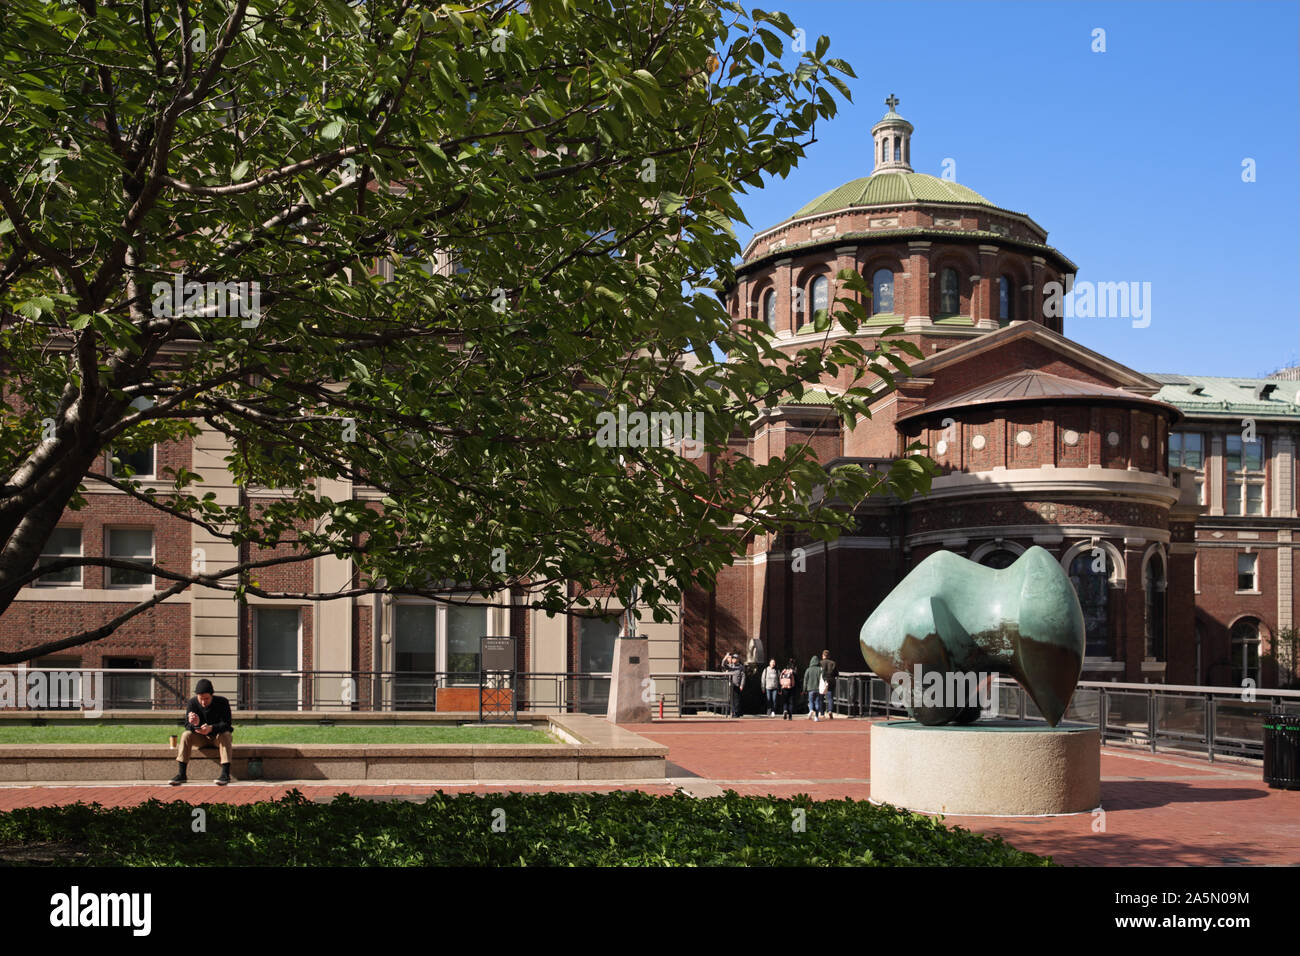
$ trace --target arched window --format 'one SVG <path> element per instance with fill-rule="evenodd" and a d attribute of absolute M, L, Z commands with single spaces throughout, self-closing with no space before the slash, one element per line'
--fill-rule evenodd
<path fill-rule="evenodd" d="M 1069 576 L 1077 594 L 1084 618 L 1086 631 L 1086 656 L 1107 658 L 1111 656 L 1109 633 L 1109 586 L 1112 567 L 1109 554 L 1101 548 L 1083 550 L 1071 562 Z"/>
<path fill-rule="evenodd" d="M 1165 656 L 1165 621 L 1166 597 L 1164 560 L 1159 554 L 1153 554 L 1147 562 L 1144 577 L 1145 601 L 1146 608 L 1145 637 L 1146 656 L 1162 661 Z"/>
<path fill-rule="evenodd" d="M 1241 686 L 1243 681 L 1249 678 L 1258 684 L 1259 676 L 1260 622 L 1254 618 L 1244 618 L 1232 625 L 1231 636 L 1232 686 Z"/>
<path fill-rule="evenodd" d="M 887 269 L 877 269 L 873 275 L 872 282 L 873 293 L 872 308 L 872 314 L 894 314 L 894 276 L 892 271 Z"/>
<path fill-rule="evenodd" d="M 1004 569 L 1014 563 L 1020 557 L 1017 553 L 1005 548 L 998 548 L 987 553 L 981 558 L 979 563 L 984 566 L 996 569 Z"/>
<path fill-rule="evenodd" d="M 960 307 L 960 301 L 958 289 L 958 276 L 955 269 L 947 268 L 941 271 L 940 278 L 940 314 L 947 315 L 957 315 Z"/>
<path fill-rule="evenodd" d="M 824 276 L 817 276 L 810 285 L 809 294 L 811 302 L 809 321 L 815 320 L 818 314 L 827 312 L 829 305 L 828 295 L 829 291 L 828 279 Z"/>
<path fill-rule="evenodd" d="M 894 139 L 894 161 L 897 162 L 901 161 L 901 139 Z"/>
<path fill-rule="evenodd" d="M 888 138 L 882 138 L 881 145 L 881 162 L 883 163 L 887 161 Z"/>
<path fill-rule="evenodd" d="M 775 331 L 776 323 L 776 296 L 775 291 L 770 290 L 764 294 L 763 303 L 763 314 L 765 322 L 770 330 Z"/>
<path fill-rule="evenodd" d="M 999 277 L 999 312 L 998 317 L 1001 322 L 1010 322 L 1013 318 L 1013 291 L 1012 279 L 1005 274 Z"/>

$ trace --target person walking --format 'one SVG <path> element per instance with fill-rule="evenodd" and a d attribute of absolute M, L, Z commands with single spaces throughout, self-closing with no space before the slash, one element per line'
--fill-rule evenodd
<path fill-rule="evenodd" d="M 820 686 L 822 675 L 819 659 L 817 655 L 813 653 L 808 668 L 804 671 L 803 684 L 803 690 L 808 696 L 809 715 L 815 722 L 819 721 L 818 710 L 820 706 Z"/>
<path fill-rule="evenodd" d="M 741 718 L 741 696 L 745 679 L 744 667 L 738 655 L 730 652 L 724 660 L 724 669 L 728 670 L 731 693 L 732 718 Z"/>
<path fill-rule="evenodd" d="M 762 686 L 767 698 L 767 716 L 772 717 L 776 716 L 779 690 L 779 674 L 775 658 L 771 659 L 768 666 L 764 671 L 762 677 Z"/>
<path fill-rule="evenodd" d="M 828 650 L 823 650 L 820 665 L 825 686 L 823 693 L 822 704 L 822 714 L 832 720 L 834 715 L 833 706 L 837 675 L 837 664 L 830 656 Z"/>
<path fill-rule="evenodd" d="M 782 720 L 793 720 L 793 704 L 796 693 L 795 687 L 796 669 L 794 660 L 790 659 L 779 675 L 779 679 L 782 707 Z"/>

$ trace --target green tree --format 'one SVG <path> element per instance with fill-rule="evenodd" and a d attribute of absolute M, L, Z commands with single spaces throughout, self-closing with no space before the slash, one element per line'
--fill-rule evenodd
<path fill-rule="evenodd" d="M 1283 627 L 1276 631 L 1269 643 L 1269 647 L 1263 656 L 1272 668 L 1276 687 L 1280 689 L 1294 689 L 1300 686 L 1300 631 L 1293 627 Z"/>
<path fill-rule="evenodd" d="M 908 456 L 886 471 L 821 467 L 804 447 L 762 464 L 727 451 L 763 408 L 844 367 L 857 370 L 853 388 L 833 402 L 851 421 L 904 364 L 886 340 L 875 350 L 838 337 L 784 359 L 760 322 L 733 324 L 718 295 L 732 277 L 736 192 L 788 174 L 847 89 L 825 36 L 806 46 L 788 17 L 720 3 L 542 0 L 439 5 L 299 0 L 111 4 L 10 0 L 0 12 L 0 361 L 5 371 L 0 443 L 0 614 L 34 577 L 76 564 L 140 569 L 140 563 L 104 558 L 40 559 L 51 530 L 100 481 L 239 546 L 240 561 L 222 570 L 152 565 L 160 591 L 101 627 L 0 656 L 6 663 L 89 642 L 193 584 L 270 597 L 344 598 L 381 588 L 433 596 L 487 594 L 552 610 L 595 604 L 569 594 L 565 582 L 608 582 L 625 599 L 635 585 L 659 620 L 686 582 L 709 582 L 752 534 L 794 528 L 828 539 L 848 524 L 847 507 L 878 490 L 907 494 L 930 480 L 926 460 Z M 104 474 L 102 454 L 196 435 L 202 422 L 230 441 L 229 468 L 241 485 L 275 486 L 283 496 L 261 510 L 215 500 L 186 468 L 170 472 L 167 491 L 148 490 L 122 466 Z M 604 447 L 600 414 L 619 408 L 700 413 L 706 456 L 667 447 Z M 354 561 L 352 586 L 329 594 L 291 593 L 261 584 L 262 568 L 328 554 Z M 331 499 L 317 480 L 343 478 L 375 491 L 374 500 Z M 844 298 L 819 325 L 857 327 L 863 308 Z"/>

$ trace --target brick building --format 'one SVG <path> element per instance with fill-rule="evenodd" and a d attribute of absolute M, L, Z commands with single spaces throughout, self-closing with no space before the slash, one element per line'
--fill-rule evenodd
<path fill-rule="evenodd" d="M 923 355 L 899 389 L 874 403 L 871 418 L 848 430 L 815 390 L 767 415 L 737 447 L 759 460 L 806 441 L 826 464 L 887 462 L 915 441 L 925 442 L 941 470 L 928 495 L 909 502 L 872 498 L 857 511 L 855 532 L 826 545 L 782 535 L 755 541 L 709 593 L 692 592 L 686 603 L 685 666 L 706 666 L 758 636 L 768 656 L 800 662 L 825 647 L 847 668 L 862 668 L 857 631 L 877 602 L 918 562 L 941 548 L 999 568 L 1033 544 L 1052 551 L 1074 582 L 1088 623 L 1084 679 L 1239 685 L 1246 676 L 1270 686 L 1279 678 L 1261 658 L 1279 631 L 1294 625 L 1292 529 L 1297 523 L 1294 457 L 1300 412 L 1295 375 L 1259 380 L 1142 374 L 1067 339 L 1059 292 L 1071 288 L 1076 265 L 1047 243 L 1047 232 L 1027 215 L 1003 209 L 967 187 L 910 169 L 911 125 L 892 109 L 873 128 L 873 172 L 813 199 L 787 220 L 753 236 L 727 303 L 733 318 L 765 321 L 785 353 L 821 341 L 813 316 L 845 292 L 834 278 L 843 269 L 856 269 L 871 289 L 869 320 L 855 335 L 866 346 L 886 327 L 898 326 Z M 822 388 L 844 388 L 848 374 Z"/>
<path fill-rule="evenodd" d="M 1278 633 L 1294 624 L 1297 432 L 1300 428 L 1300 381 L 1293 373 L 1260 380 L 1139 373 L 1066 338 L 1064 313 L 1047 305 L 1054 283 L 1068 285 L 1077 266 L 1047 243 L 1047 232 L 1029 216 L 997 206 L 966 186 L 911 171 L 911 124 L 894 111 L 873 127 L 873 172 L 812 200 L 789 219 L 753 236 L 727 301 L 732 317 L 765 320 L 786 353 L 821 339 L 811 322 L 838 295 L 836 272 L 855 268 L 871 288 L 870 320 L 854 335 L 865 343 L 896 324 L 924 355 L 898 389 L 874 403 L 871 417 L 850 430 L 832 414 L 825 392 L 845 387 L 847 376 L 770 411 L 733 448 L 760 460 L 807 441 L 824 463 L 883 463 L 921 440 L 942 470 L 928 495 L 907 502 L 873 497 L 857 511 L 854 530 L 826 546 L 787 535 L 755 540 L 709 591 L 689 590 L 673 623 L 638 626 L 651 641 L 652 673 L 714 668 L 727 650 L 747 651 L 756 637 L 769 655 L 801 661 L 827 647 L 846 671 L 864 669 L 856 635 L 872 608 L 918 561 L 942 548 L 998 568 L 1035 543 L 1053 552 L 1076 585 L 1088 624 L 1085 679 L 1275 685 L 1266 655 Z M 249 600 L 243 608 L 226 595 L 197 586 L 169 598 L 99 641 L 37 663 L 69 667 L 319 670 L 341 675 L 310 681 L 272 676 L 225 690 L 268 707 L 339 701 L 344 673 L 360 678 L 357 700 L 417 705 L 426 692 L 402 674 L 475 670 L 479 635 L 512 634 L 519 638 L 521 670 L 545 673 L 607 671 L 618 624 L 493 606 L 456 607 L 386 595 L 325 602 Z M 47 553 L 155 557 L 161 566 L 231 566 L 240 550 L 102 484 L 88 481 L 85 507 L 66 516 Z M 26 587 L 0 622 L 0 647 L 61 637 L 111 620 L 166 585 L 131 574 L 84 567 Z M 275 492 L 238 486 L 225 467 L 223 437 L 203 426 L 194 442 L 156 447 L 130 462 L 139 476 L 160 476 L 166 464 L 198 472 L 219 504 L 255 507 Z M 349 566 L 331 558 L 267 571 L 266 585 L 319 593 L 347 582 Z M 150 698 L 149 677 L 110 680 L 110 704 Z M 580 707 L 603 709 L 603 683 L 583 680 L 576 691 Z M 323 496 L 366 498 L 367 490 L 332 481 L 319 483 Z M 559 685 L 537 684 L 534 698 L 545 703 Z"/>

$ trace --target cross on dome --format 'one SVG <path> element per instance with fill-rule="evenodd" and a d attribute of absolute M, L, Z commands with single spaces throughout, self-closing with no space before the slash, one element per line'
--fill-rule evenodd
<path fill-rule="evenodd" d="M 910 165 L 910 136 L 913 131 L 912 125 L 900 116 L 894 109 L 901 102 L 892 92 L 884 102 L 890 111 L 871 129 L 874 143 L 872 175 L 883 172 L 900 172 L 909 173 L 913 171 Z"/>

